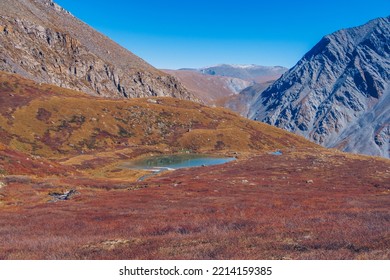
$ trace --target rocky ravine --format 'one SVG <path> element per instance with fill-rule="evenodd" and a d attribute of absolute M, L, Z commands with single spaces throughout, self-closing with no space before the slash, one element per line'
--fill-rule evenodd
<path fill-rule="evenodd" d="M 390 79 L 390 17 L 373 20 L 362 26 L 338 31 L 325 37 L 294 66 L 269 88 L 255 97 L 249 113 L 250 118 L 272 124 L 304 136 L 327 147 L 336 147 L 345 151 L 389 157 L 390 125 L 390 91 L 389 87 Z"/>
<path fill-rule="evenodd" d="M 0 5 L 0 70 L 16 73 L 39 82 L 49 83 L 68 88 L 82 91 L 94 95 L 109 97 L 135 97 L 158 96 L 169 96 L 198 101 L 192 94 L 187 91 L 177 79 L 154 68 L 141 59 L 82 22 L 50 0 L 1 0 Z"/>

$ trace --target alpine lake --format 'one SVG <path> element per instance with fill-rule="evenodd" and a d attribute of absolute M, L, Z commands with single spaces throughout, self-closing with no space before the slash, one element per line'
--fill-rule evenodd
<path fill-rule="evenodd" d="M 145 157 L 140 159 L 129 161 L 121 165 L 122 168 L 126 168 L 138 170 L 143 170 L 152 172 L 152 173 L 141 177 L 137 181 L 141 181 L 158 173 L 169 170 L 174 170 L 184 168 L 189 168 L 196 167 L 217 165 L 227 163 L 236 159 L 233 157 L 221 157 L 212 155 L 202 154 L 173 154 L 169 155 L 161 155 Z"/>

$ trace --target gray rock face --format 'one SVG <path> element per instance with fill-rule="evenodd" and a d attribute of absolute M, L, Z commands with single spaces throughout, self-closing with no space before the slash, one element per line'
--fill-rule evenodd
<path fill-rule="evenodd" d="M 390 17 L 373 20 L 362 26 L 338 31 L 325 37 L 290 70 L 266 90 L 256 96 L 251 106 L 249 114 L 250 118 L 268 123 L 304 136 L 327 147 L 335 147 L 350 152 L 389 157 L 390 121 Z"/>
<path fill-rule="evenodd" d="M 16 73 L 39 82 L 49 83 L 68 88 L 78 90 L 94 95 L 117 98 L 130 97 L 163 96 L 169 96 L 198 101 L 195 97 L 186 90 L 177 79 L 156 69 L 141 59 L 77 19 L 68 12 L 50 0 L 1 0 L 0 5 L 0 70 Z"/>

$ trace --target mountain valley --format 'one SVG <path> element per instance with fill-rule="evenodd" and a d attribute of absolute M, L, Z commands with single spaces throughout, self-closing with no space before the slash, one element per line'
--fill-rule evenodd
<path fill-rule="evenodd" d="M 357 29 L 347 29 L 326 37 L 293 68 L 225 64 L 197 69 L 159 70 L 96 31 L 50 0 L 1 0 L 0 9 L 0 260 L 218 260 L 240 259 L 305 260 L 340 259 L 379 260 L 390 259 L 390 160 L 386 158 L 388 150 L 389 97 L 388 80 L 388 60 L 388 19 L 379 19 Z M 132 161 L 172 155 L 192 155 L 231 158 L 235 159 L 219 165 L 152 171 L 157 167 L 132 169 L 127 166 Z M 381 157 L 347 153 L 339 150 L 370 153 Z M 379 146 L 374 152 L 366 143 Z M 342 47 L 347 40 L 348 51 Z"/>

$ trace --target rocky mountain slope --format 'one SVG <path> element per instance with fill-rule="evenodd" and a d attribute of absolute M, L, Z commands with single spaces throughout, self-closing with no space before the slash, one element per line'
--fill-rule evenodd
<path fill-rule="evenodd" d="M 327 147 L 336 147 L 345 151 L 389 157 L 390 125 L 390 116 L 389 112 L 390 102 L 389 96 L 390 68 L 390 17 L 375 19 L 359 27 L 341 30 L 325 37 L 311 50 L 289 71 L 265 91 L 257 94 L 251 107 L 249 116 L 253 119 L 268 123 L 304 136 Z"/>
<path fill-rule="evenodd" d="M 63 87 L 82 91 L 90 94 L 111 97 L 135 97 L 158 96 L 170 96 L 184 99 L 197 100 L 173 77 L 156 69 L 141 59 L 90 27 L 50 0 L 1 0 L 0 5 L 0 70 L 17 73 L 35 81 L 49 83 Z"/>

